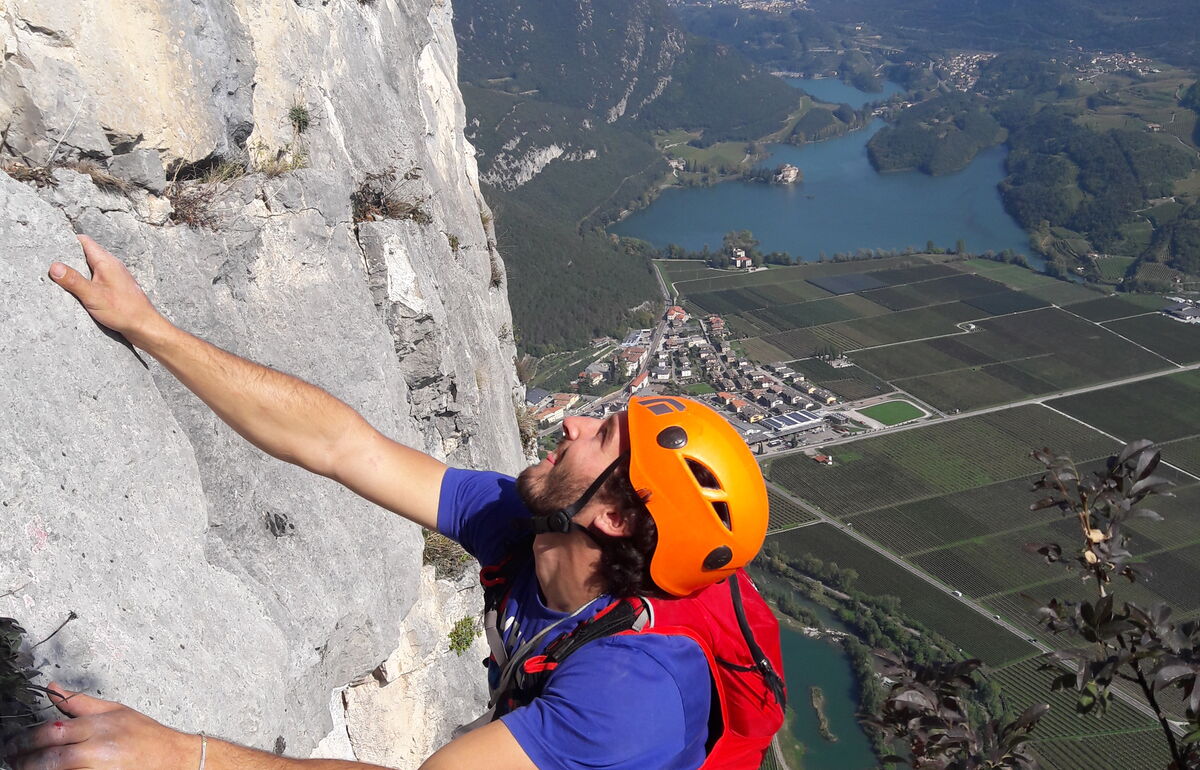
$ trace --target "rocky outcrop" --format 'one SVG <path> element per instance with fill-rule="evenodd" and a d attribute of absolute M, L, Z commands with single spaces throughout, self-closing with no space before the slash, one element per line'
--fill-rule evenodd
<path fill-rule="evenodd" d="M 398 766 L 415 762 L 482 706 L 477 649 L 461 657 L 447 649 L 444 627 L 477 606 L 468 583 L 438 584 L 422 572 L 419 529 L 323 480 L 266 456 L 247 445 L 156 363 L 94 324 L 79 305 L 44 276 L 54 258 L 84 269 L 74 232 L 88 233 L 124 260 L 168 318 L 226 349 L 311 380 L 356 408 L 384 432 L 457 465 L 516 471 L 523 463 L 514 414 L 513 346 L 504 275 L 463 125 L 450 6 L 443 0 L 387 0 L 278 3 L 267 0 L 11 0 L 1 5 L 0 146 L 12 178 L 0 174 L 0 351 L 7 364 L 0 396 L 0 615 L 14 616 L 41 639 L 73 611 L 79 616 L 35 654 L 59 681 L 129 703 L 172 725 L 300 755 L 350 756 L 355 746 L 379 746 L 386 735 L 422 735 L 393 755 Z M 347 684 L 373 686 L 370 705 L 350 710 Z M 437 690 L 437 682 L 452 682 L 456 697 L 407 706 Z M 362 185 L 374 179 L 384 206 L 363 205 Z"/>

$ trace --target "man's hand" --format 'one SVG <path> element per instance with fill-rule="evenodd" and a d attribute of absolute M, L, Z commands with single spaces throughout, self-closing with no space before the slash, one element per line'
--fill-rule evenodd
<path fill-rule="evenodd" d="M 75 296 L 94 319 L 103 325 L 122 334 L 132 343 L 140 347 L 150 329 L 164 321 L 122 262 L 89 237 L 79 236 L 86 260 L 92 273 L 91 280 L 61 262 L 53 262 L 48 271 L 51 279 Z"/>
<path fill-rule="evenodd" d="M 77 768 L 90 768 L 96 770 L 176 770 L 199 767 L 201 741 L 199 737 L 175 731 L 134 710 L 120 704 L 69 691 L 53 684 L 49 687 L 56 695 L 51 698 L 61 711 L 73 718 L 45 723 L 20 734 L 4 744 L 2 752 L 15 770 L 71 770 Z"/>

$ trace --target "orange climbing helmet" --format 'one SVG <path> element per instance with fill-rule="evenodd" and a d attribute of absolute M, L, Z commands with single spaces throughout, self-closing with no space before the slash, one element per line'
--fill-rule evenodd
<path fill-rule="evenodd" d="M 629 477 L 632 487 L 640 493 L 658 529 L 658 542 L 650 564 L 650 575 L 658 587 L 670 594 L 683 597 L 727 577 L 752 560 L 762 546 L 768 525 L 768 498 L 764 479 L 753 454 L 739 433 L 711 407 L 691 399 L 671 396 L 633 397 L 628 403 Z"/>

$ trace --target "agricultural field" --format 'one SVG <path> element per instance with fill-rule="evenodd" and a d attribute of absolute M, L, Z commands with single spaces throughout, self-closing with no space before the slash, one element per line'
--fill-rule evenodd
<path fill-rule="evenodd" d="M 1159 313 L 1155 313 L 1108 322 L 1103 326 L 1158 354 L 1179 364 L 1190 364 L 1200 362 L 1200 324 L 1188 324 L 1173 320 Z"/>
<path fill-rule="evenodd" d="M 816 516 L 806 511 L 786 496 L 768 487 L 769 509 L 769 532 L 775 532 L 792 528 L 798 525 L 817 520 Z"/>
<path fill-rule="evenodd" d="M 907 401 L 897 400 L 885 402 L 857 410 L 861 414 L 888 426 L 892 426 L 925 416 L 925 412 Z"/>
<path fill-rule="evenodd" d="M 715 270 L 708 267 L 705 262 L 698 260 L 654 260 L 653 264 L 663 277 L 665 283 L 670 287 L 674 282 L 692 280 L 722 274 Z"/>
<path fill-rule="evenodd" d="M 1048 445 L 1068 451 L 1082 460 L 1106 456 L 1113 446 L 1113 441 L 1066 417 L 1039 406 L 1028 406 L 950 421 L 944 421 L 866 438 L 829 448 L 834 466 L 820 466 L 801 456 L 789 455 L 772 460 L 766 470 L 770 478 L 830 515 L 840 517 L 973 489 L 1033 474 L 1039 467 L 1028 455 L 1034 446 Z"/>
<path fill-rule="evenodd" d="M 939 260 L 936 256 L 920 255 L 908 255 L 868 260 L 837 262 L 810 262 L 789 266 L 774 266 L 767 270 L 731 274 L 721 271 L 711 276 L 682 282 L 678 289 L 687 295 L 734 288 L 802 283 L 813 277 L 926 265 Z M 817 290 L 822 297 L 829 293 Z"/>
<path fill-rule="evenodd" d="M 944 411 L 970 410 L 1168 368 L 1172 363 L 1060 308 L 1047 308 L 974 322 L 976 330 L 953 337 L 854 352 L 850 357 L 858 364 L 902 390 Z"/>
<path fill-rule="evenodd" d="M 1108 296 L 1073 304 L 1068 307 L 1069 312 L 1094 322 L 1103 322 L 1157 311 L 1169 303 L 1156 294 L 1116 294 Z"/>
<path fill-rule="evenodd" d="M 1164 460 L 1192 474 L 1200 475 L 1200 436 L 1198 436 L 1171 442 L 1161 446 Z"/>
<path fill-rule="evenodd" d="M 1160 443 L 1200 435 L 1200 371 L 1192 370 L 1048 401 L 1047 404 L 1124 441 L 1147 438 Z"/>
<path fill-rule="evenodd" d="M 1108 256 L 1094 259 L 1097 270 L 1102 280 L 1112 283 L 1118 283 L 1124 278 L 1130 267 L 1136 259 L 1132 257 Z M 1139 231 L 1137 235 L 1141 238 L 1143 232 Z M 1149 222 L 1142 222 L 1141 225 L 1149 225 Z"/>
<path fill-rule="evenodd" d="M 962 648 L 966 653 L 980 658 L 990 665 L 1000 665 L 1029 657 L 1036 652 L 1035 648 L 1015 635 L 1003 632 L 988 618 L 904 568 L 895 564 L 853 538 L 830 525 L 822 523 L 768 536 L 786 553 L 793 555 L 810 554 L 828 563 L 855 570 L 859 574 L 852 584 L 855 589 L 874 595 L 892 595 L 900 599 L 901 611 L 910 618 L 936 631 Z"/>
<path fill-rule="evenodd" d="M 857 366 L 835 367 L 820 359 L 811 358 L 794 362 L 791 366 L 797 373 L 805 375 L 809 379 L 832 391 L 844 400 L 851 401 L 880 395 L 893 390 L 889 384 Z"/>
<path fill-rule="evenodd" d="M 1046 769 L 1087 767 L 1108 768 L 1166 767 L 1169 761 L 1161 731 L 1153 720 L 1120 700 L 1114 700 L 1107 715 L 1102 718 L 1078 715 L 1075 710 L 1075 694 L 1071 692 L 1050 692 L 1053 671 L 1040 670 L 1036 661 L 1023 661 L 987 673 L 988 678 L 1000 684 L 1006 707 L 1015 715 L 1034 703 L 1048 703 L 1051 707 L 1032 734 L 1032 745 Z"/>
<path fill-rule="evenodd" d="M 758 326 L 769 329 L 768 333 L 772 332 L 831 323 L 887 313 L 888 309 L 858 295 L 851 294 L 843 297 L 831 297 L 796 303 L 763 308 L 751 311 L 747 314 L 756 321 Z"/>

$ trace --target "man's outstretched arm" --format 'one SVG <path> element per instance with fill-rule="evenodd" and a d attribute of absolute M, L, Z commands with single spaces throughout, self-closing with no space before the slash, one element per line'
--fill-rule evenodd
<path fill-rule="evenodd" d="M 156 358 L 230 426 L 258 448 L 278 458 L 340 482 L 358 494 L 427 528 L 435 529 L 440 486 L 446 465 L 424 453 L 404 446 L 381 435 L 352 408 L 316 386 L 224 351 L 172 325 L 155 309 L 121 261 L 85 236 L 79 237 L 92 275 L 91 280 L 61 262 L 51 264 L 50 278 L 76 297 L 97 322 L 124 335 L 129 342 Z"/>
<path fill-rule="evenodd" d="M 16 735 L 0 748 L 0 757 L 7 759 L 15 770 L 129 770 L 195 770 L 201 766 L 202 737 L 175 731 L 121 704 L 67 691 L 51 684 L 59 709 L 73 718 L 47 723 Z M 453 741 L 422 765 L 422 770 L 457 770 L 461 768 L 488 767 L 497 770 L 537 770 L 502 722 L 495 722 Z M 204 770 L 387 770 L 377 765 L 339 760 L 286 758 L 208 737 L 204 750 Z"/>

